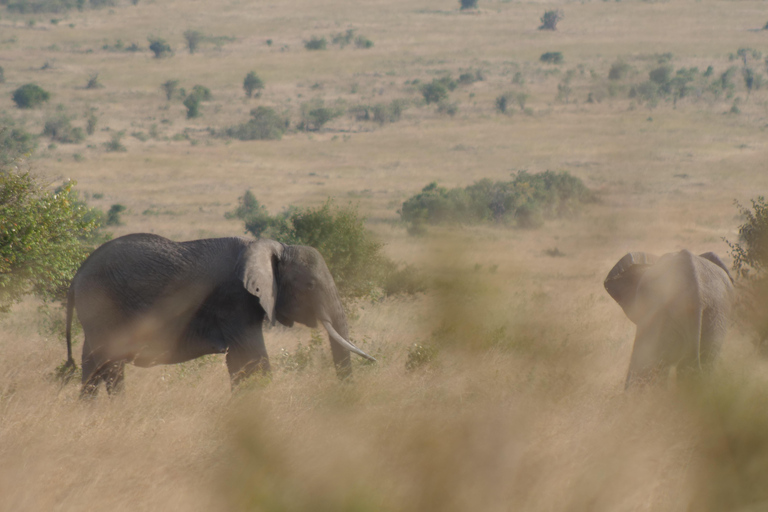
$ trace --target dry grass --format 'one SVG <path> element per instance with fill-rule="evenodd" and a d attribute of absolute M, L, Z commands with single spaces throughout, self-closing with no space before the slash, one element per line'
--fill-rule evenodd
<path fill-rule="evenodd" d="M 0 20 L 0 59 L 7 82 L 0 85 L 0 108 L 37 134 L 58 103 L 79 117 L 95 108 L 98 130 L 82 144 L 40 148 L 31 165 L 54 183 L 73 177 L 94 206 L 122 203 L 129 208 L 114 235 L 146 230 L 178 239 L 241 234 L 241 223 L 223 218 L 248 187 L 273 213 L 291 204 L 316 205 L 329 196 L 358 203 L 393 259 L 418 265 L 438 281 L 427 295 L 356 304 L 351 313 L 351 337 L 381 360 L 376 366 L 357 365 L 353 382 L 341 385 L 333 375 L 326 346 L 303 372 L 277 370 L 272 380 L 231 395 L 224 362 L 217 356 L 179 366 L 128 370 L 125 395 L 86 403 L 77 400 L 77 385 L 61 387 L 48 376 L 65 355 L 62 341 L 40 334 L 37 304 L 26 301 L 0 320 L 0 510 L 543 510 L 757 510 L 766 503 L 765 469 L 768 462 L 765 365 L 735 325 L 714 378 L 701 383 L 670 383 L 639 392 L 622 392 L 635 329 L 601 287 L 605 274 L 626 251 L 728 251 L 721 238 L 736 239 L 739 222 L 734 204 L 768 191 L 765 163 L 768 93 L 735 88 L 742 114 L 727 114 L 735 98 L 687 99 L 649 109 L 621 95 L 592 105 L 584 102 L 619 57 L 627 60 L 640 78 L 656 65 L 653 55 L 671 51 L 675 68 L 712 65 L 718 74 L 735 64 L 727 56 L 743 46 L 768 52 L 764 41 L 765 5 L 758 1 L 527 3 L 481 0 L 478 12 L 462 13 L 451 0 L 221 2 L 140 0 L 139 4 L 58 15 L 6 16 Z M 480 178 L 505 179 L 518 169 L 570 171 L 601 196 L 578 217 L 550 222 L 535 232 L 488 227 L 436 229 L 417 239 L 396 222 L 399 204 L 434 179 L 446 186 L 466 185 Z M 254 105 L 269 105 L 296 118 L 301 103 L 317 97 L 348 106 L 419 97 L 418 87 L 404 82 L 481 69 L 486 79 L 451 93 L 460 110 L 453 119 L 415 102 L 397 123 L 380 126 L 343 116 L 316 133 L 289 132 L 281 141 L 238 142 L 208 136 L 207 131 L 243 122 Z M 159 84 L 177 78 L 187 90 L 200 83 L 214 92 L 200 119 L 187 120 L 180 101 L 167 102 Z M 375 41 L 370 50 L 305 51 L 302 40 L 350 29 Z M 274 362 L 311 339 L 308 328 L 272 329 L 265 335 Z M 33 81 L 54 94 L 50 105 L 30 112 L 13 109 L 11 91 Z M 530 93 L 528 114 L 499 115 L 493 108 L 496 96 L 517 89 Z M 181 44 L 188 28 L 236 40 L 189 55 Z M 404 367 L 414 344 L 434 347 L 435 359 L 410 372 Z M 246 100 L 241 80 L 252 69 L 267 82 L 262 98 Z M 555 32 L 536 30 L 544 10 L 562 7 L 566 16 Z M 168 39 L 177 54 L 154 60 L 147 49 L 150 34 Z M 571 103 L 556 102 L 557 86 L 567 69 L 576 69 Z M 107 153 L 101 145 L 123 129 L 127 153 Z M 105 52 L 117 39 L 145 47 L 141 53 Z M 562 51 L 566 62 L 558 68 L 537 62 L 545 51 Z M 142 142 L 129 134 L 150 131 L 154 124 L 160 137 Z M 84 90 L 88 77 L 97 72 L 104 89 Z M 511 83 L 518 70 L 526 77 L 523 87 Z M 172 140 L 188 128 L 189 140 Z"/>

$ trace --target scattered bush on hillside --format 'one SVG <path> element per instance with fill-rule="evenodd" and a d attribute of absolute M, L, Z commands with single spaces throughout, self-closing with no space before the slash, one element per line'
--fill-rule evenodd
<path fill-rule="evenodd" d="M 150 43 L 149 48 L 154 54 L 154 57 L 157 58 L 169 57 L 173 55 L 173 51 L 171 47 L 164 39 L 151 37 L 147 39 Z"/>
<path fill-rule="evenodd" d="M 183 102 L 184 105 L 187 109 L 187 118 L 189 119 L 198 117 L 201 115 L 200 110 L 200 104 L 205 101 L 209 101 L 213 98 L 210 89 L 201 85 L 195 85 L 192 91 L 186 97 Z"/>
<path fill-rule="evenodd" d="M 564 60 L 563 56 L 561 52 L 546 52 L 540 56 L 540 61 L 545 63 L 552 64 L 561 64 Z"/>
<path fill-rule="evenodd" d="M 327 123 L 343 114 L 343 110 L 340 108 L 326 107 L 322 99 L 316 99 L 301 105 L 301 119 L 297 127 L 301 130 L 308 131 L 318 131 Z"/>
<path fill-rule="evenodd" d="M 367 36 L 359 35 L 355 37 L 354 41 L 356 49 L 368 49 L 373 47 L 374 45 L 373 41 L 366 37 Z"/>
<path fill-rule="evenodd" d="M 254 71 L 250 71 L 244 79 L 243 86 L 244 89 L 248 98 L 252 97 L 255 90 L 257 98 L 261 94 L 261 90 L 264 89 L 264 82 Z"/>
<path fill-rule="evenodd" d="M 421 92 L 427 104 L 438 103 L 448 98 L 448 89 L 445 83 L 438 79 L 433 79 L 433 81 L 427 84 L 424 84 L 421 88 Z"/>
<path fill-rule="evenodd" d="M 12 97 L 18 108 L 27 109 L 34 108 L 49 100 L 50 94 L 39 86 L 33 83 L 29 83 L 21 86 L 14 91 Z"/>
<path fill-rule="evenodd" d="M 475 82 L 482 81 L 485 79 L 483 72 L 479 70 L 473 72 L 471 71 L 461 73 L 458 79 L 458 84 L 463 85 L 470 85 Z"/>
<path fill-rule="evenodd" d="M 4 69 L 1 65 L 0 68 L 0 84 L 5 83 Z"/>
<path fill-rule="evenodd" d="M 421 192 L 405 201 L 400 210 L 401 220 L 415 225 L 465 223 L 471 224 L 490 222 L 527 228 L 538 227 L 547 219 L 572 214 L 583 204 L 594 200 L 594 195 L 579 179 L 565 172 L 557 173 L 551 171 L 535 174 L 520 170 L 512 181 L 504 182 L 485 179 L 463 188 L 459 187 L 451 189 L 440 187 L 434 182 L 424 187 Z"/>
<path fill-rule="evenodd" d="M 349 112 L 359 121 L 372 121 L 380 124 L 393 123 L 400 120 L 403 112 L 408 106 L 408 101 L 403 99 L 395 99 L 388 103 L 379 103 L 372 105 L 360 105 L 350 108 Z"/>
<path fill-rule="evenodd" d="M 726 240 L 731 249 L 730 253 L 733 259 L 733 269 L 740 280 L 739 284 L 742 289 L 737 302 L 737 310 L 747 325 L 752 328 L 758 347 L 764 352 L 768 347 L 768 293 L 768 203 L 763 196 L 751 200 L 751 208 L 745 207 L 738 202 L 734 202 L 745 222 L 739 228 L 739 235 L 737 243 Z"/>
<path fill-rule="evenodd" d="M 312 246 L 321 253 L 331 272 L 341 295 L 347 298 L 375 296 L 382 293 L 414 293 L 424 290 L 423 278 L 411 267 L 400 268 L 383 254 L 382 246 L 364 226 L 364 219 L 352 205 L 338 207 L 330 198 L 321 206 L 314 208 L 290 208 L 275 216 L 271 216 L 250 190 L 239 199 L 239 207 L 225 216 L 244 220 L 246 231 L 257 237 L 271 238 L 284 243 Z"/>
<path fill-rule="evenodd" d="M 332 36 L 331 41 L 332 44 L 338 45 L 342 48 L 352 43 L 354 37 L 355 31 L 354 29 L 349 29 L 345 32 L 340 32 Z"/>
<path fill-rule="evenodd" d="M 168 80 L 162 84 L 161 83 L 161 87 L 165 93 L 167 101 L 170 101 L 172 99 L 178 88 L 179 80 Z"/>
<path fill-rule="evenodd" d="M 69 143 L 73 144 L 82 142 L 86 138 L 85 131 L 80 127 L 72 126 L 71 121 L 71 117 L 64 112 L 60 111 L 46 120 L 43 131 L 43 135 L 51 138 L 51 140 L 62 143 Z"/>
<path fill-rule="evenodd" d="M 623 80 L 629 73 L 631 66 L 627 63 L 623 61 L 619 60 L 611 65 L 608 75 L 608 80 Z"/>
<path fill-rule="evenodd" d="M 9 118 L 0 119 L 0 168 L 4 168 L 20 158 L 31 154 L 36 147 L 37 143 L 36 137 L 20 127 L 15 127 L 15 121 Z"/>
<path fill-rule="evenodd" d="M 105 225 L 116 226 L 122 225 L 122 221 L 120 215 L 128 209 L 122 204 L 112 204 L 106 215 L 106 220 Z"/>
<path fill-rule="evenodd" d="M 72 9 L 83 10 L 87 7 L 94 8 L 98 8 L 116 5 L 116 0 L 17 0 L 3 0 L 0 5 L 4 4 L 9 12 L 14 12 L 22 14 L 55 13 L 61 13 Z"/>
<path fill-rule="evenodd" d="M 207 37 L 200 31 L 196 30 L 188 30 L 183 33 L 183 36 L 186 42 L 189 53 L 192 54 L 197 50 L 199 46 Z"/>
<path fill-rule="evenodd" d="M 272 108 L 263 106 L 259 106 L 250 111 L 251 118 L 248 122 L 229 128 L 225 131 L 225 135 L 242 140 L 279 140 L 288 128 L 288 120 L 282 117 Z"/>
<path fill-rule="evenodd" d="M 325 37 L 319 38 L 313 35 L 309 40 L 304 42 L 305 49 L 310 50 L 325 50 L 327 47 L 327 41 Z"/>
<path fill-rule="evenodd" d="M 510 102 L 510 98 L 513 93 L 506 93 L 497 97 L 495 101 L 495 107 L 498 112 L 502 114 L 506 114 Z"/>
<path fill-rule="evenodd" d="M 88 89 L 94 89 L 103 88 L 104 86 L 100 83 L 99 78 L 99 74 L 97 73 L 93 73 L 89 78 L 86 84 L 85 88 Z"/>
<path fill-rule="evenodd" d="M 103 144 L 107 152 L 126 152 L 127 148 L 122 144 L 121 139 L 125 135 L 125 131 L 120 131 L 112 134 L 110 141 Z"/>
<path fill-rule="evenodd" d="M 556 30 L 556 25 L 560 20 L 564 19 L 564 15 L 563 11 L 558 9 L 559 10 L 552 10 L 546 11 L 540 19 L 542 25 L 537 28 L 540 30 Z"/>
<path fill-rule="evenodd" d="M 452 102 L 445 100 L 438 102 L 437 113 L 448 115 L 453 118 L 458 112 L 459 107 L 458 102 Z"/>
<path fill-rule="evenodd" d="M 459 0 L 460 4 L 460 9 L 463 10 L 472 9 L 476 9 L 478 4 L 478 0 Z"/>
<path fill-rule="evenodd" d="M 98 118 L 93 111 L 86 114 L 86 133 L 89 135 L 94 135 L 95 131 L 98 121 Z"/>
<path fill-rule="evenodd" d="M 31 294 L 48 301 L 64 299 L 70 281 L 80 264 L 89 253 L 96 239 L 100 225 L 101 213 L 89 208 L 79 200 L 74 189 L 75 182 L 67 182 L 55 192 L 51 192 L 28 172 L 20 172 L 4 166 L 0 171 L 0 311 L 6 311 L 25 295 Z"/>

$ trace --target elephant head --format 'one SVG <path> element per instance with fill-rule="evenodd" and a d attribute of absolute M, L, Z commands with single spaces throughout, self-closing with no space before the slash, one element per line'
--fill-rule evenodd
<path fill-rule="evenodd" d="M 349 352 L 353 352 L 369 360 L 376 361 L 373 357 L 362 351 L 348 340 L 348 325 L 342 304 L 332 276 L 324 260 L 318 251 L 312 247 L 295 245 L 285 245 L 272 240 L 262 239 L 252 243 L 244 250 L 238 265 L 238 275 L 247 290 L 259 299 L 269 321 L 291 326 L 296 322 L 315 328 L 318 322 L 323 325 L 331 340 L 334 360 L 340 375 L 346 376 L 349 372 Z"/>

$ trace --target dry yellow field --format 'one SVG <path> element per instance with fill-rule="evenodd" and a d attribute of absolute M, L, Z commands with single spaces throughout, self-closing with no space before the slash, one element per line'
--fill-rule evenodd
<path fill-rule="evenodd" d="M 17 14 L 0 10 L 0 111 L 36 135 L 59 108 L 83 128 L 90 112 L 98 117 L 96 132 L 80 144 L 52 144 L 43 136 L 28 165 L 53 185 L 74 178 L 82 197 L 103 210 L 118 202 L 128 208 L 112 233 L 153 232 L 176 240 L 244 234 L 242 221 L 224 218 L 248 188 L 275 214 L 290 205 L 315 206 L 328 198 L 357 205 L 393 260 L 415 265 L 437 282 L 424 294 L 351 304 L 351 339 L 380 359 L 374 366 L 356 363 L 353 382 L 337 381 L 327 345 L 304 372 L 276 370 L 272 380 L 231 394 L 224 359 L 213 356 L 177 366 L 127 370 L 125 394 L 82 403 L 76 384 L 60 387 L 50 374 L 65 356 L 64 341 L 46 334 L 37 301 L 28 299 L 0 318 L 0 510 L 359 511 L 607 511 L 764 510 L 768 501 L 768 365 L 753 346 L 746 330 L 734 322 L 714 376 L 691 386 L 669 381 L 656 387 L 624 393 L 624 384 L 635 328 L 603 289 L 604 276 L 625 252 L 714 251 L 730 263 L 726 239 L 736 241 L 741 220 L 734 204 L 768 193 L 768 85 L 748 93 L 738 71 L 731 93 L 662 101 L 654 107 L 628 97 L 630 82 L 642 82 L 666 52 L 674 69 L 713 66 L 714 78 L 742 62 L 728 56 L 748 47 L 768 55 L 765 1 L 745 0 L 532 2 L 479 0 L 478 10 L 461 11 L 456 0 L 375 1 L 243 0 L 118 0 L 115 6 L 54 14 Z M 434 180 L 447 187 L 466 186 L 482 178 L 504 180 L 519 171 L 569 171 L 600 196 L 575 217 L 550 221 L 535 231 L 490 226 L 437 228 L 420 237 L 409 236 L 397 213 L 403 201 Z M 398 122 L 381 125 L 342 115 L 315 133 L 291 129 L 281 140 L 245 142 L 209 134 L 246 121 L 252 108 L 265 104 L 297 121 L 302 103 L 316 99 L 346 108 L 403 98 L 412 102 Z M 449 73 L 455 78 L 471 69 L 485 78 L 450 93 L 459 110 L 452 117 L 423 102 L 417 85 Z M 212 90 L 199 118 L 189 119 L 180 100 L 167 101 L 160 84 L 173 78 L 189 91 L 197 83 Z M 309 344 L 309 328 L 272 328 L 264 334 L 273 361 Z M 17 110 L 10 96 L 18 86 L 34 81 L 53 95 L 47 105 L 35 110 Z M 433 361 L 410 372 L 404 366 L 415 343 L 442 347 Z M 497 113 L 495 99 L 506 92 L 528 93 L 525 112 Z M 331 37 L 352 28 L 375 43 L 369 50 L 332 45 Z M 182 33 L 192 29 L 228 40 L 188 53 Z M 620 59 L 630 64 L 630 76 L 612 97 L 608 71 Z M 242 80 L 253 69 L 266 83 L 261 97 L 247 99 Z M 164 38 L 174 48 L 174 56 L 156 60 L 148 49 L 149 36 Z M 537 30 L 544 11 L 561 8 L 565 16 L 555 31 Z M 314 36 L 328 38 L 328 50 L 308 52 L 302 43 Z M 108 152 L 103 145 L 122 130 L 126 152 Z M 540 54 L 562 51 L 562 65 L 542 64 Z M 568 71 L 573 70 L 567 102 L 557 91 Z M 117 41 L 142 47 L 140 52 L 108 51 Z M 749 63 L 764 77 L 768 72 L 762 56 Z M 97 72 L 103 88 L 84 88 Z M 564 257 L 546 255 L 556 247 Z"/>

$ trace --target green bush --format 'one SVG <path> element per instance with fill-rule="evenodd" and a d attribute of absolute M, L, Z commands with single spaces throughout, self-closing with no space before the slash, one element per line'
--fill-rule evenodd
<path fill-rule="evenodd" d="M 742 284 L 737 304 L 737 309 L 745 324 L 750 327 L 755 335 L 755 340 L 761 350 L 765 352 L 768 341 L 768 315 L 764 314 L 768 307 L 768 203 L 763 196 L 751 200 L 751 209 L 735 202 L 744 222 L 739 228 L 739 236 L 738 241 L 734 243 L 726 240 L 731 249 L 730 253 L 733 259 L 733 269 L 741 280 Z"/>
<path fill-rule="evenodd" d="M 362 35 L 358 35 L 354 41 L 356 48 L 361 49 L 368 49 L 373 47 L 374 45 L 373 41 Z"/>
<path fill-rule="evenodd" d="M 381 292 L 413 293 L 424 288 L 413 268 L 407 267 L 401 270 L 383 254 L 382 244 L 376 241 L 364 226 L 364 220 L 353 206 L 339 207 L 330 199 L 318 208 L 290 208 L 272 217 L 249 190 L 239 200 L 239 205 L 234 211 L 227 214 L 227 218 L 239 218 L 245 222 L 246 231 L 257 237 L 269 237 L 284 243 L 312 246 L 322 254 L 332 274 L 341 295 L 345 297 L 369 297 Z"/>
<path fill-rule="evenodd" d="M 109 142 L 104 143 L 104 146 L 107 152 L 124 152 L 128 149 L 120 142 L 125 133 L 124 131 L 123 131 L 113 133 L 111 138 Z"/>
<path fill-rule="evenodd" d="M 28 83 L 17 88 L 13 93 L 12 99 L 16 104 L 18 108 L 28 109 L 36 107 L 49 100 L 50 94 L 39 86 L 33 83 Z"/>
<path fill-rule="evenodd" d="M 343 111 L 338 108 L 326 107 L 323 100 L 314 100 L 301 105 L 301 120 L 298 126 L 299 129 L 307 131 L 318 131 L 326 124 L 332 120 L 342 115 Z"/>
<path fill-rule="evenodd" d="M 244 79 L 243 86 L 244 89 L 248 98 L 252 98 L 254 91 L 256 91 L 258 96 L 260 92 L 264 87 L 264 83 L 258 75 L 254 71 L 250 71 Z"/>
<path fill-rule="evenodd" d="M 71 119 L 65 112 L 60 112 L 46 120 L 43 131 L 43 135 L 49 137 L 54 141 L 62 143 L 79 143 L 86 139 L 85 131 L 80 127 L 71 126 Z"/>
<path fill-rule="evenodd" d="M 114 226 L 123 225 L 120 217 L 121 213 L 127 210 L 125 206 L 121 204 L 113 204 L 108 211 L 106 217 L 106 225 Z"/>
<path fill-rule="evenodd" d="M 564 18 L 564 14 L 562 10 L 550 10 L 545 12 L 543 16 L 540 19 L 542 25 L 537 28 L 540 30 L 556 30 L 556 26 L 558 22 Z"/>
<path fill-rule="evenodd" d="M 561 52 L 546 52 L 540 56 L 540 61 L 545 63 L 554 64 L 561 64 L 564 60 L 563 56 Z"/>
<path fill-rule="evenodd" d="M 205 35 L 201 32 L 197 30 L 188 30 L 183 33 L 190 55 L 191 54 L 195 53 L 199 46 L 205 39 Z"/>
<path fill-rule="evenodd" d="M 167 100 L 170 101 L 173 97 L 178 88 L 179 80 L 168 80 L 162 84 L 161 83 L 161 87 L 165 93 Z"/>
<path fill-rule="evenodd" d="M 23 129 L 14 127 L 15 123 L 11 118 L 5 118 L 0 123 L 0 167 L 3 169 L 18 159 L 33 152 L 36 147 L 37 143 L 36 137 Z"/>
<path fill-rule="evenodd" d="M 460 2 L 460 6 L 461 10 L 472 9 L 476 9 L 478 4 L 478 0 L 459 0 Z"/>
<path fill-rule="evenodd" d="M 408 106 L 407 100 L 400 99 L 396 99 L 388 103 L 378 103 L 374 105 L 358 105 L 349 109 L 349 113 L 353 115 L 359 121 L 373 121 L 381 124 L 398 122 L 401 119 L 402 113 Z"/>
<path fill-rule="evenodd" d="M 311 36 L 310 40 L 304 42 L 305 49 L 310 50 L 325 50 L 327 46 L 327 41 L 325 37 L 319 38 L 315 36 Z"/>
<path fill-rule="evenodd" d="M 401 219 L 414 225 L 493 222 L 503 224 L 514 224 L 520 227 L 537 227 L 546 219 L 572 214 L 583 204 L 594 200 L 594 194 L 578 179 L 565 172 L 557 173 L 551 171 L 535 174 L 520 170 L 512 181 L 502 182 L 485 179 L 463 188 L 446 189 L 433 182 L 422 189 L 420 193 L 404 201 L 400 211 Z"/>
<path fill-rule="evenodd" d="M 200 109 L 200 102 L 212 100 L 212 94 L 208 88 L 200 85 L 195 85 L 192 91 L 184 100 L 183 103 L 187 110 L 187 118 L 193 118 L 201 116 Z"/>
<path fill-rule="evenodd" d="M 4 69 L 1 65 L 0 68 L 0 84 L 5 83 Z"/>
<path fill-rule="evenodd" d="M 448 98 L 448 89 L 444 83 L 437 79 L 434 79 L 431 83 L 425 84 L 421 88 L 422 94 L 427 104 L 438 103 Z"/>
<path fill-rule="evenodd" d="M 345 32 L 341 32 L 333 35 L 331 41 L 332 44 L 338 45 L 342 48 L 352 43 L 354 37 L 355 29 L 349 29 Z"/>
<path fill-rule="evenodd" d="M 608 76 L 608 80 L 621 80 L 625 78 L 628 74 L 631 69 L 630 65 L 623 61 L 617 61 L 611 65 Z"/>
<path fill-rule="evenodd" d="M 31 293 L 45 300 L 63 300 L 69 283 L 80 264 L 88 254 L 98 235 L 101 214 L 89 208 L 79 200 L 74 189 L 75 182 L 68 182 L 55 192 L 50 192 L 29 173 L 16 171 L 6 167 L 0 169 L 0 311 L 5 311 L 25 295 Z"/>
<path fill-rule="evenodd" d="M 226 130 L 226 135 L 241 140 L 279 140 L 287 129 L 288 125 L 287 119 L 282 118 L 273 108 L 262 106 L 252 109 L 250 113 L 252 118 L 247 122 L 234 127 L 231 127 Z"/>
<path fill-rule="evenodd" d="M 160 38 L 154 38 L 150 37 L 148 40 L 150 44 L 149 48 L 154 54 L 154 58 L 161 58 L 171 56 L 173 53 L 172 49 L 168 43 L 164 40 Z"/>

